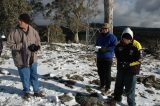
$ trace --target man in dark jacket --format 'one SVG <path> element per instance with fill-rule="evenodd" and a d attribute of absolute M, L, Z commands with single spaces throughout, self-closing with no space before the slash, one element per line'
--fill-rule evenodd
<path fill-rule="evenodd" d="M 96 42 L 96 47 L 98 48 L 97 55 L 97 62 L 98 74 L 100 78 L 100 85 L 99 89 L 103 91 L 107 94 L 110 92 L 111 78 L 111 73 L 112 59 L 114 55 L 114 49 L 117 43 L 117 39 L 115 35 L 114 35 L 110 32 L 109 31 L 111 26 L 109 25 L 111 24 L 105 23 L 101 30 L 101 34 L 97 37 Z"/>
<path fill-rule="evenodd" d="M 122 98 L 123 90 L 125 86 L 125 92 L 127 97 L 127 101 L 129 106 L 134 106 L 136 105 L 135 100 L 135 92 L 136 78 L 136 74 L 138 74 L 140 69 L 140 62 L 139 60 L 141 55 L 140 54 L 140 49 L 142 48 L 139 42 L 135 40 L 133 40 L 133 33 L 130 28 L 126 28 L 123 32 L 122 34 L 120 44 L 119 42 L 115 48 L 115 55 L 117 59 L 117 73 L 115 86 L 114 93 L 114 100 L 118 101 L 116 102 L 121 102 Z"/>
<path fill-rule="evenodd" d="M 0 39 L 0 57 L 2 52 L 3 48 L 3 44 L 1 36 Z"/>

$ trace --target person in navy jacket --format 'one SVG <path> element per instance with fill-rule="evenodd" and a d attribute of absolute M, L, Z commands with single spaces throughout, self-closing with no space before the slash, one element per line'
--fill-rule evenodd
<path fill-rule="evenodd" d="M 100 84 L 99 89 L 103 91 L 105 91 L 105 93 L 109 93 L 110 92 L 111 78 L 111 68 L 113 60 L 114 53 L 114 49 L 117 43 L 117 39 L 115 35 L 110 32 L 110 29 L 111 25 L 107 23 L 105 23 L 101 30 L 101 34 L 97 37 L 96 42 L 96 48 L 98 48 L 97 53 L 97 63 L 98 73 L 100 80 Z"/>

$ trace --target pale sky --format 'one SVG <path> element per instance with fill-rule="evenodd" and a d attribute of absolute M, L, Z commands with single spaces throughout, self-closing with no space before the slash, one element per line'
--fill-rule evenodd
<path fill-rule="evenodd" d="M 114 7 L 113 18 L 113 22 L 114 26 L 134 26 L 145 27 L 160 28 L 160 0 L 114 0 Z M 104 21 L 103 19 L 104 17 L 103 12 L 97 17 L 97 19 L 96 20 L 101 23 L 105 22 Z M 100 0 L 101 2 L 99 7 L 100 7 L 102 11 L 104 11 L 103 5 L 103 1 L 105 0 Z"/>

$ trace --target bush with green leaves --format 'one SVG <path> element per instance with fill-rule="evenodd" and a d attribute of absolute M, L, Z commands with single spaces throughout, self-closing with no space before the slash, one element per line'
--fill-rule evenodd
<path fill-rule="evenodd" d="M 62 43 L 65 42 L 65 37 L 62 30 L 59 26 L 55 25 L 50 25 L 49 24 L 47 33 L 48 39 L 50 43 L 55 42 L 55 43 L 60 42 Z"/>

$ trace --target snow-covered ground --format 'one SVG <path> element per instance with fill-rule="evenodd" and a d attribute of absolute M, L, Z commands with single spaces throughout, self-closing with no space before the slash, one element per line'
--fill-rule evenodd
<path fill-rule="evenodd" d="M 17 70 L 13 63 L 12 57 L 9 49 L 5 47 L 0 60 L 0 66 L 1 70 L 0 77 L 0 106 L 60 106 L 72 106 L 78 104 L 75 99 L 75 94 L 78 92 L 87 92 L 86 87 L 91 87 L 92 91 L 96 90 L 94 86 L 99 86 L 89 82 L 99 79 L 96 70 L 97 70 L 95 61 L 95 55 L 93 51 L 88 51 L 85 45 L 79 44 L 65 44 L 57 43 L 59 44 L 46 45 L 42 45 L 41 50 L 38 55 L 39 56 L 38 65 L 38 70 L 40 85 L 41 90 L 45 93 L 46 97 L 44 98 L 39 98 L 33 97 L 28 101 L 23 100 L 22 97 L 23 92 L 22 91 L 22 87 Z M 142 84 L 137 84 L 136 91 L 136 98 L 137 106 L 160 106 L 160 90 L 156 90 L 154 87 L 147 88 Z M 160 60 L 157 60 L 150 56 L 144 58 L 142 65 L 141 75 L 154 75 L 158 78 L 160 78 Z M 71 86 L 67 86 L 67 84 L 56 79 L 58 78 L 64 81 L 69 81 L 72 77 L 78 75 L 81 79 L 73 81 L 77 82 Z M 66 94 L 72 98 L 66 102 L 62 102 L 59 97 Z M 116 75 L 116 66 L 115 61 L 112 67 L 112 76 L 115 77 Z M 127 105 L 126 98 L 127 97 L 123 96 L 123 100 L 122 102 L 123 106 Z M 146 92 L 146 88 L 154 92 L 153 94 Z M 111 85 L 112 91 L 114 88 L 114 83 L 116 82 L 112 81 L 112 87 Z M 121 104 L 116 104 L 118 106 Z M 32 91 L 32 86 L 31 89 Z"/>

